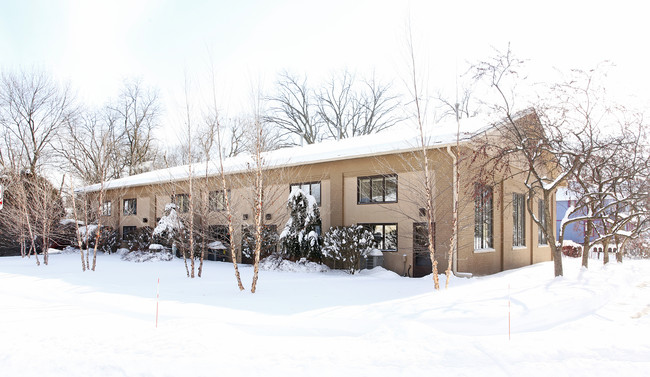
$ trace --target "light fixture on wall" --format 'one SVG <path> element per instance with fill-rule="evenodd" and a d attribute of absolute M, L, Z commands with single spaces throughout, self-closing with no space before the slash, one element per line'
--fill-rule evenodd
<path fill-rule="evenodd" d="M 426 215 L 426 211 L 425 208 L 419 208 L 419 214 L 420 216 L 424 216 Z"/>
<path fill-rule="evenodd" d="M 272 219 L 272 215 L 269 213 L 268 212 L 265 216 L 265 220 L 270 220 Z"/>
<path fill-rule="evenodd" d="M 248 220 L 248 214 L 243 214 L 243 220 Z"/>

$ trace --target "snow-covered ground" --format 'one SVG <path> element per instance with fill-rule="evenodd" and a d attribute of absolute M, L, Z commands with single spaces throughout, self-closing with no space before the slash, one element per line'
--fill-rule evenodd
<path fill-rule="evenodd" d="M 322 272 L 261 271 L 257 294 L 238 291 L 230 263 L 206 261 L 204 278 L 186 279 L 182 260 L 135 263 L 121 260 L 118 255 L 99 255 L 97 272 L 82 272 L 78 254 L 51 255 L 49 266 L 36 267 L 34 261 L 15 257 L 0 258 L 0 376 L 417 376 L 430 375 L 453 376 L 646 376 L 650 374 L 650 261 L 629 261 L 604 267 L 592 259 L 590 270 L 580 270 L 579 260 L 565 259 L 565 277 L 552 279 L 552 264 L 544 263 L 487 277 L 452 280 L 449 290 L 434 292 L 431 278 L 409 279 L 378 269 L 351 276 L 338 271 Z M 157 278 L 160 282 L 159 323 L 155 328 Z M 241 266 L 243 281 L 250 287 L 252 267 Z M 509 308 L 512 333 L 508 338 Z"/>

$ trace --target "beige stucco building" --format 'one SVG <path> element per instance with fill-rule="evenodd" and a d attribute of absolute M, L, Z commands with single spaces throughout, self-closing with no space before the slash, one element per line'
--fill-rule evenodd
<path fill-rule="evenodd" d="M 404 130 L 394 130 L 377 134 L 268 152 L 264 154 L 265 197 L 264 220 L 272 231 L 280 233 L 288 218 L 286 201 L 292 187 L 297 185 L 315 197 L 319 204 L 323 232 L 334 226 L 362 224 L 374 232 L 384 256 L 384 267 L 404 276 L 421 276 L 431 273 L 431 266 L 426 247 L 426 225 L 422 150 L 417 136 Z M 520 202 L 525 191 L 523 184 L 514 178 L 495 180 L 493 184 L 479 184 L 470 162 L 474 162 L 471 135 L 477 132 L 485 132 L 485 123 L 471 119 L 463 121 L 460 142 L 456 142 L 456 122 L 436 126 L 427 139 L 426 146 L 433 181 L 435 237 L 435 247 L 440 273 L 446 269 L 452 233 L 452 216 L 456 196 L 459 210 L 457 259 L 453 266 L 458 273 L 490 274 L 551 259 L 551 252 L 532 219 Z M 174 200 L 183 212 L 187 206 L 190 170 L 188 165 L 149 172 L 88 187 L 84 191 L 95 192 L 105 189 L 102 222 L 119 230 L 124 238 L 136 228 L 146 226 L 155 227 L 167 204 Z M 218 161 L 192 165 L 192 194 L 197 222 L 206 224 L 217 239 L 225 231 L 227 223 L 223 206 L 223 192 Z M 254 212 L 247 155 L 224 160 L 228 194 L 232 204 L 235 226 L 235 240 L 241 240 L 243 227 L 252 224 Z M 455 185 L 457 156 L 460 181 Z M 241 249 L 237 246 L 238 257 L 241 261 Z M 555 211 L 549 221 L 555 222 Z"/>

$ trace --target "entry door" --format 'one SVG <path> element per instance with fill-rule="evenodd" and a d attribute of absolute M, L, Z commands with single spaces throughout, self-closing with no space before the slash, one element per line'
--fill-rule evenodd
<path fill-rule="evenodd" d="M 430 258 L 430 254 L 428 250 L 428 230 L 426 222 L 420 222 L 418 223 L 413 223 L 413 258 L 414 262 L 413 273 L 413 277 L 421 277 L 432 273 L 432 263 Z M 435 239 L 435 223 L 433 224 L 434 234 L 434 241 Z"/>

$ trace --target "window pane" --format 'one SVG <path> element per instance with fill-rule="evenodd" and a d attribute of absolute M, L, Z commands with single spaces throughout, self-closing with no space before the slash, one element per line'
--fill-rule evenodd
<path fill-rule="evenodd" d="M 370 201 L 370 179 L 368 178 L 362 178 L 358 180 L 359 188 L 359 203 L 369 203 Z"/>
<path fill-rule="evenodd" d="M 539 243 L 540 244 L 545 245 L 547 244 L 547 240 L 542 228 L 546 226 L 545 207 L 545 201 L 540 199 L 538 202 L 538 209 L 539 217 L 541 224 L 542 225 L 538 227 Z"/>
<path fill-rule="evenodd" d="M 397 226 L 395 225 L 385 225 L 385 245 L 384 249 L 387 250 L 396 250 L 397 248 Z"/>
<path fill-rule="evenodd" d="M 492 215 L 493 214 L 492 207 L 492 198 L 491 187 L 488 192 L 486 188 L 487 202 L 485 207 L 486 217 L 485 215 L 486 221 L 485 220 L 486 233 L 485 231 L 486 236 L 485 245 L 488 248 L 493 248 L 492 237 L 493 220 Z"/>
<path fill-rule="evenodd" d="M 112 209 L 111 207 L 111 203 L 113 202 L 108 201 L 103 203 L 102 211 L 102 215 L 105 216 L 111 216 Z"/>
<path fill-rule="evenodd" d="M 397 201 L 397 178 L 396 176 L 392 176 L 390 177 L 386 177 L 385 180 L 385 201 L 389 202 L 393 201 Z"/>
<path fill-rule="evenodd" d="M 209 199 L 208 197 L 210 211 L 216 211 L 217 209 L 217 193 L 216 191 L 212 191 L 210 192 L 209 193 Z"/>
<path fill-rule="evenodd" d="M 321 183 L 319 182 L 317 183 L 315 183 L 311 184 L 311 195 L 313 195 L 318 205 L 320 206 L 321 202 Z"/>
<path fill-rule="evenodd" d="M 383 230 L 383 226 L 381 225 L 374 225 L 372 231 L 374 237 L 376 242 L 379 249 L 384 249 L 384 245 L 383 238 L 384 240 Z"/>
<path fill-rule="evenodd" d="M 513 193 L 513 246 L 525 246 L 525 198 L 523 194 Z"/>
<path fill-rule="evenodd" d="M 375 202 L 380 202 L 384 201 L 384 191 L 383 178 L 373 178 L 371 181 L 372 197 L 372 201 Z"/>
<path fill-rule="evenodd" d="M 217 206 L 218 210 L 222 211 L 226 210 L 226 196 L 227 194 L 223 192 L 225 191 L 220 191 L 217 198 Z"/>
<path fill-rule="evenodd" d="M 308 184 L 302 184 L 301 183 L 300 188 L 305 194 L 310 194 L 310 185 Z"/>

